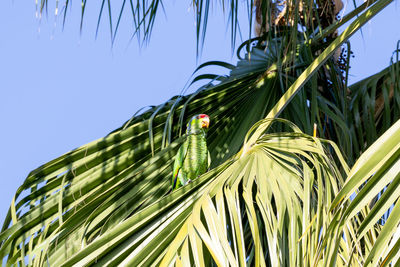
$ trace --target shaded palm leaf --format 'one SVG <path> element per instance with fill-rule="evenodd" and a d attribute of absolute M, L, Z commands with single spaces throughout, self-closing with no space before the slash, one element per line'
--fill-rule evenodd
<path fill-rule="evenodd" d="M 394 64 L 392 59 L 391 66 L 374 75 L 363 80 L 349 87 L 351 93 L 348 108 L 347 120 L 352 136 L 352 147 L 353 151 L 348 151 L 348 153 L 354 155 L 354 158 L 357 158 L 360 152 L 365 150 L 369 146 L 396 121 L 400 118 L 400 85 L 399 80 L 400 72 L 399 68 L 400 64 L 397 60 Z"/>

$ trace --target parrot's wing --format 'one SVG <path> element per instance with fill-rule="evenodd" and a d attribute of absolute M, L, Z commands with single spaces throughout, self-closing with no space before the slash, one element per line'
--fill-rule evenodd
<path fill-rule="evenodd" d="M 178 178 L 182 175 L 181 170 L 182 167 L 188 151 L 188 141 L 185 141 L 181 146 L 179 149 L 175 158 L 174 166 L 173 171 L 172 181 L 172 185 L 173 191 L 176 187 L 178 182 Z"/>

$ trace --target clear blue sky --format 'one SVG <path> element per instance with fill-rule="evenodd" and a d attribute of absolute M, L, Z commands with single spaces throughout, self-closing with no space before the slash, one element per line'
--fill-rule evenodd
<path fill-rule="evenodd" d="M 67 18 L 66 28 L 62 31 L 60 18 L 55 26 L 53 8 L 49 9 L 49 17 L 39 22 L 35 17 L 35 1 L 5 0 L 0 3 L 0 134 L 1 145 L 0 160 L 0 221 L 2 222 L 15 191 L 31 170 L 81 145 L 102 137 L 119 126 L 143 106 L 159 104 L 179 93 L 198 64 L 210 60 L 221 60 L 233 63 L 237 60 L 231 55 L 230 36 L 219 11 L 212 14 L 204 51 L 200 60 L 196 63 L 194 21 L 193 12 L 189 9 L 191 1 L 166 1 L 166 16 L 160 13 L 149 45 L 140 49 L 135 39 L 129 44 L 132 31 L 126 21 L 121 27 L 115 45 L 111 50 L 108 23 L 104 18 L 96 41 L 94 36 L 99 6 L 95 1 L 88 1 L 83 33 L 79 34 L 79 1 L 73 3 L 72 11 Z M 388 66 L 391 54 L 400 38 L 400 21 L 397 4 L 392 4 L 369 25 L 364 27 L 364 41 L 358 33 L 352 40 L 352 49 L 355 54 L 351 70 L 353 82 L 372 74 Z"/>

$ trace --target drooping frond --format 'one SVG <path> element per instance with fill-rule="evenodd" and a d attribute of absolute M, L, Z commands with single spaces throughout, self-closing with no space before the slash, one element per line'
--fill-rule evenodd
<path fill-rule="evenodd" d="M 302 1 L 288 0 L 248 0 L 244 1 L 232 0 L 192 0 L 185 3 L 193 12 L 195 24 L 194 28 L 197 40 L 197 52 L 201 51 L 209 24 L 209 15 L 213 11 L 224 17 L 231 36 L 231 45 L 233 50 L 237 40 L 250 39 L 252 35 L 261 36 L 271 34 L 272 36 L 284 29 L 289 29 L 288 34 L 289 48 L 294 49 L 297 42 L 297 29 L 311 32 L 315 35 L 322 33 L 325 29 L 334 27 L 333 25 L 342 22 L 337 17 L 343 6 L 342 0 L 329 1 L 325 0 Z M 152 30 L 161 12 L 169 14 L 162 0 L 141 1 L 137 0 L 122 0 L 116 1 L 104 0 L 95 2 L 80 0 L 79 5 L 81 31 L 84 24 L 85 16 L 88 12 L 87 8 L 97 10 L 92 12 L 98 12 L 96 36 L 104 20 L 110 34 L 113 43 L 120 28 L 121 23 L 129 23 L 132 27 L 132 35 L 145 42 L 149 41 Z M 37 17 L 41 18 L 54 8 L 55 17 L 62 15 L 64 24 L 67 23 L 66 19 L 72 8 L 73 0 L 41 0 L 36 2 Z M 330 40 L 337 36 L 335 28 L 326 35 Z M 372 0 L 361 6 L 371 5 L 376 1 Z M 242 36 L 243 28 L 248 32 L 248 36 Z"/>
<path fill-rule="evenodd" d="M 350 100 L 348 103 L 348 108 L 347 121 L 352 135 L 352 150 L 347 153 L 354 155 L 354 158 L 357 158 L 360 152 L 365 150 L 368 147 L 395 122 L 400 118 L 400 84 L 399 80 L 400 74 L 400 63 L 397 58 L 394 62 L 393 57 L 390 66 L 380 72 L 362 80 L 349 87 L 350 95 Z"/>

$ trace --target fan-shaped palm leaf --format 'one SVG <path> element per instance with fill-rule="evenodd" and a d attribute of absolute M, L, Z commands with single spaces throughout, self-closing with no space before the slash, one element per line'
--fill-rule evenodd
<path fill-rule="evenodd" d="M 262 265 L 266 259 L 271 259 L 271 263 L 280 265 L 310 262 L 314 255 L 306 253 L 308 246 L 316 246 L 311 249 L 316 253 L 320 229 L 327 229 L 330 221 L 328 205 L 337 193 L 343 181 L 339 171 L 327 153 L 324 142 L 303 134 L 297 127 L 293 126 L 294 133 L 263 135 L 244 157 L 228 161 L 217 168 L 197 179 L 191 184 L 176 191 L 141 211 L 101 236 L 67 261 L 65 265 L 75 264 L 84 265 L 92 263 L 135 266 L 153 264 L 167 265 L 171 262 L 201 263 L 214 261 L 219 265 Z M 65 248 L 61 246 L 55 254 L 57 260 L 54 264 L 62 263 L 61 257 Z"/>

